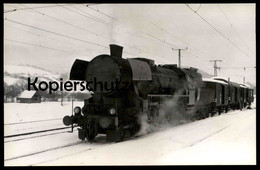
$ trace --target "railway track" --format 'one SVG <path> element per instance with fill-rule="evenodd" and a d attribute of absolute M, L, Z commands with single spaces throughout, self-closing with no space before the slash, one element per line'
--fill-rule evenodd
<path fill-rule="evenodd" d="M 10 161 L 18 159 L 21 159 L 27 157 L 33 156 L 38 154 L 42 154 L 46 152 L 53 151 L 66 148 L 76 146 L 82 144 L 84 144 L 88 141 L 78 141 L 76 142 L 70 143 L 55 147 L 44 150 L 42 150 L 34 152 L 21 155 L 12 157 L 10 158 L 5 159 L 4 161 Z M 100 141 L 104 141 L 105 139 L 105 137 L 104 136 L 100 136 L 95 139 L 96 142 Z M 92 145 L 90 145 L 91 147 L 84 149 L 86 150 L 81 151 L 81 152 L 85 151 L 90 150 L 92 149 Z M 51 161 L 53 160 L 48 160 Z M 68 154 L 67 156 L 69 156 Z M 64 157 L 63 155 L 62 157 Z"/>
<path fill-rule="evenodd" d="M 5 158 L 5 162 L 10 165 L 18 164 L 22 162 L 26 164 L 27 160 L 31 160 L 29 166 L 32 166 L 44 164 L 68 157 L 93 150 L 98 148 L 108 146 L 106 145 L 111 144 L 105 142 L 105 136 L 97 136 L 93 144 L 91 144 L 86 141 L 72 141 L 69 143 L 64 144 L 64 143 L 59 146 L 55 146 L 41 150 L 36 150 L 29 153 L 27 152 L 22 153 L 19 155 L 13 155 L 6 159 Z M 243 117 L 243 120 L 252 115 L 247 114 L 239 114 L 239 113 L 233 114 L 232 113 L 228 116 L 224 116 L 222 117 L 216 116 L 212 119 L 216 119 L 223 124 L 227 125 L 219 129 L 212 129 L 211 132 L 193 140 L 192 142 L 185 143 L 182 136 L 165 136 L 165 138 L 170 138 L 176 143 L 180 142 L 184 146 L 176 147 L 176 151 L 184 148 L 191 147 L 204 140 L 222 131 L 231 125 L 229 124 L 230 116 L 234 116 L 234 120 Z M 182 131 L 182 128 L 185 128 L 185 133 L 187 133 L 194 130 L 194 125 L 199 124 L 201 128 L 206 127 L 210 124 L 212 124 L 212 121 L 208 122 L 200 121 L 196 121 L 192 127 L 187 126 L 183 125 L 176 127 L 175 132 Z M 56 132 L 58 133 L 45 134 L 41 136 L 48 135 L 54 135 L 60 133 L 66 133 L 64 132 Z M 141 138 L 147 135 L 141 135 L 136 138 Z M 60 136 L 64 139 L 67 139 L 67 137 Z M 136 140 L 133 138 L 129 140 Z M 160 140 L 164 140 L 162 137 Z M 236 114 L 240 115 L 235 116 Z M 148 142 L 146 145 L 150 143 Z M 41 141 L 41 139 L 38 140 Z"/>
<path fill-rule="evenodd" d="M 34 155 L 50 151 L 59 149 L 68 147 L 77 145 L 82 143 L 85 141 L 81 141 L 77 142 L 64 145 L 58 147 L 52 148 L 45 150 L 35 152 L 27 154 L 14 157 L 6 159 L 4 160 L 7 161 L 8 161 L 16 159 L 25 157 Z"/>
<path fill-rule="evenodd" d="M 47 136 L 63 133 L 68 132 L 70 131 L 63 131 L 72 127 L 65 127 L 59 124 L 55 125 L 53 124 L 51 129 L 51 127 L 47 128 L 45 124 L 42 128 L 40 128 L 42 125 L 38 123 L 61 121 L 63 119 L 61 118 L 54 118 L 56 119 L 51 119 L 39 120 L 22 122 L 10 123 L 4 124 L 4 128 L 6 129 L 18 127 L 15 129 L 19 129 L 19 131 L 23 131 L 25 132 L 15 133 L 14 132 L 10 134 L 10 132 L 4 136 L 5 142 L 3 143 L 6 143 L 16 141 L 29 139 L 38 137 Z M 39 124 L 37 128 L 33 130 L 32 126 L 33 127 L 35 127 L 36 124 Z M 25 124 L 27 124 L 25 127 L 28 127 L 24 129 L 23 129 L 24 127 Z M 23 137 L 25 136 L 31 136 L 29 137 Z M 49 133 L 51 132 L 55 132 L 56 133 Z M 60 131 L 61 132 L 56 132 L 58 131 Z M 29 130 L 30 128 L 31 130 L 31 131 Z M 21 129 L 20 127 L 21 125 Z"/>
<path fill-rule="evenodd" d="M 48 129 L 37 131 L 28 132 L 24 133 L 16 134 L 5 136 L 3 137 L 5 138 L 9 138 L 21 136 L 30 135 L 34 134 L 47 132 L 51 131 L 55 131 L 65 129 L 72 128 L 70 127 L 62 127 L 60 128 Z"/>
<path fill-rule="evenodd" d="M 67 133 L 71 131 L 63 131 L 61 132 L 49 133 L 47 134 L 34 136 L 22 138 L 10 140 L 4 141 L 4 143 L 14 142 L 24 140 L 36 138 L 47 136 L 58 135 L 58 134 Z"/>
<path fill-rule="evenodd" d="M 63 130 L 71 128 L 72 127 L 62 127 L 60 128 L 46 129 L 44 130 L 29 132 L 17 134 L 4 136 L 4 139 L 12 139 L 10 140 L 5 140 L 4 143 L 14 142 L 19 141 L 31 139 L 36 138 L 55 135 L 66 133 L 70 133 L 73 131 L 62 131 L 59 130 Z M 21 137 L 22 136 L 29 136 L 29 137 L 14 139 L 13 138 Z M 59 132 L 51 133 L 47 133 L 48 132 L 52 132 L 53 131 L 60 131 Z M 35 134 L 40 134 L 42 135 L 31 136 L 29 135 L 33 135 Z M 74 131 L 77 131 L 77 129 L 74 129 Z M 42 134 L 42 133 L 46 133 L 48 134 Z"/>
<path fill-rule="evenodd" d="M 21 122 L 9 123 L 3 125 L 7 126 L 12 125 L 25 124 L 31 123 L 44 122 L 49 121 L 62 120 L 62 118 L 54 118 L 56 119 L 52 119 L 40 120 L 31 121 Z"/>

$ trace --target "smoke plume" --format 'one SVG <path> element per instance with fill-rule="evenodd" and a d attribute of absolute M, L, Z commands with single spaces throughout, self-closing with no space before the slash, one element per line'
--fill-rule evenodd
<path fill-rule="evenodd" d="M 144 114 L 146 113 L 141 113 L 139 117 L 138 118 L 139 123 L 141 124 L 141 128 L 139 131 L 136 135 L 139 136 L 151 133 L 152 132 L 163 130 L 167 128 L 177 126 L 181 124 L 190 122 L 191 120 L 188 118 L 184 108 L 185 108 L 184 104 L 182 103 L 180 99 L 180 95 L 184 91 L 179 91 L 174 94 L 172 98 L 166 99 L 166 100 L 162 102 L 161 106 L 162 106 L 158 111 L 159 114 L 153 118 L 150 117 L 150 113 Z"/>

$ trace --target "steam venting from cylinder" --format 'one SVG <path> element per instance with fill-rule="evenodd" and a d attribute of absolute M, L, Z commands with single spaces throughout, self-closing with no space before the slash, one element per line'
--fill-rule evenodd
<path fill-rule="evenodd" d="M 123 47 L 118 45 L 112 44 L 108 45 L 110 46 L 110 55 L 118 58 L 122 58 Z"/>

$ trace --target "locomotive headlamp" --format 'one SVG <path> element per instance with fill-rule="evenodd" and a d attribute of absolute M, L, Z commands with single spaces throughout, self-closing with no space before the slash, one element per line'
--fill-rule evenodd
<path fill-rule="evenodd" d="M 114 108 L 111 108 L 109 111 L 110 114 L 113 115 L 117 112 L 116 111 Z"/>
<path fill-rule="evenodd" d="M 81 112 L 81 108 L 77 106 L 77 107 L 74 108 L 74 111 L 75 115 L 82 113 Z"/>

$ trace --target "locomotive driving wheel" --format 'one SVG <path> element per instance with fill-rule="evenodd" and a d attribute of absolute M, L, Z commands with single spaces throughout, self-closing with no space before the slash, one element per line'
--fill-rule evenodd
<path fill-rule="evenodd" d="M 134 121 L 133 124 L 133 128 L 130 129 L 130 137 L 134 136 L 140 129 L 142 127 L 136 122 L 138 121 Z"/>
<path fill-rule="evenodd" d="M 124 127 L 122 123 L 119 127 L 119 141 L 123 141 L 125 137 L 125 131 L 123 127 Z"/>
<path fill-rule="evenodd" d="M 219 108 L 218 113 L 218 115 L 221 115 L 222 111 L 222 108 Z"/>
<path fill-rule="evenodd" d="M 228 111 L 228 107 L 225 108 L 225 113 L 229 112 Z"/>
<path fill-rule="evenodd" d="M 86 132 L 86 136 L 87 140 L 91 142 L 92 140 L 93 142 L 93 140 L 96 136 L 97 135 L 97 131 L 95 126 L 93 122 L 90 122 L 87 126 Z"/>

